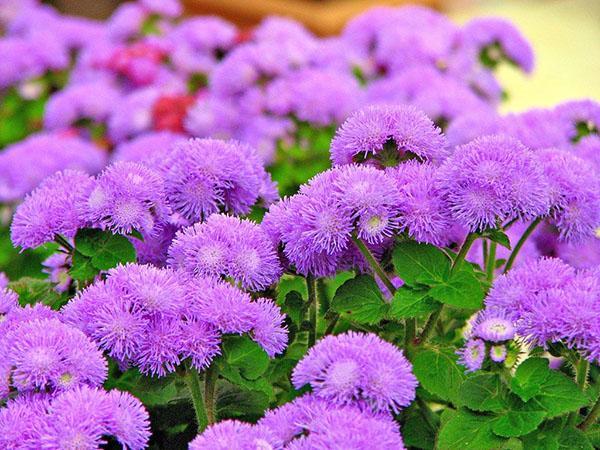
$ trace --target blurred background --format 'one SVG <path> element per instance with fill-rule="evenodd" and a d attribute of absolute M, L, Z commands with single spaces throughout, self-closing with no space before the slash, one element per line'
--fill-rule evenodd
<path fill-rule="evenodd" d="M 510 19 L 523 32 L 533 45 L 537 61 L 535 73 L 528 77 L 505 66 L 500 72 L 500 79 L 512 95 L 502 106 L 503 111 L 519 111 L 535 106 L 550 106 L 567 99 L 588 97 L 600 99 L 600 0 L 423 0 L 411 2 L 427 5 L 443 11 L 459 23 L 465 22 L 471 18 L 484 15 L 497 15 Z M 323 35 L 337 33 L 349 18 L 370 7 L 383 4 L 395 5 L 408 3 L 401 0 L 263 0 L 256 1 L 239 0 L 183 0 L 189 14 L 216 14 L 227 18 L 241 27 L 250 28 L 268 14 L 289 15 L 303 22 L 316 33 Z M 97 18 L 106 18 L 121 1 L 117 0 L 55 0 L 50 2 L 63 12 Z"/>

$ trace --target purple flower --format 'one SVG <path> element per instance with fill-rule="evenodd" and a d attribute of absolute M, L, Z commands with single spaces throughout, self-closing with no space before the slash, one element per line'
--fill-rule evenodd
<path fill-rule="evenodd" d="M 211 137 L 230 138 L 238 127 L 242 121 L 239 116 L 237 107 L 232 101 L 212 95 L 208 95 L 199 98 L 196 102 L 188 111 L 184 123 L 185 130 L 193 136 L 200 137 Z M 243 122 L 250 121 L 246 117 Z M 250 142 L 248 140 L 242 139 L 242 141 Z"/>
<path fill-rule="evenodd" d="M 250 449 L 273 450 L 281 448 L 281 444 L 272 431 L 265 427 L 259 425 L 255 425 L 235 420 L 227 420 L 211 425 L 201 434 L 194 439 L 189 445 L 189 450 L 215 450 Z"/>
<path fill-rule="evenodd" d="M 297 389 L 309 383 L 316 396 L 340 405 L 344 405 L 363 400 L 375 411 L 386 411 L 390 409 L 396 412 L 410 404 L 414 398 L 417 381 L 411 370 L 411 366 L 398 348 L 373 334 L 364 334 L 349 332 L 341 335 L 325 337 L 316 344 L 297 365 L 292 374 L 292 382 Z"/>
<path fill-rule="evenodd" d="M 51 401 L 42 423 L 36 431 L 36 442 L 39 448 L 57 449 L 62 448 L 98 448 L 106 443 L 105 437 L 112 437 L 124 447 L 134 450 L 140 450 L 146 448 L 150 435 L 148 414 L 140 401 L 125 392 L 112 391 L 108 392 L 103 390 L 86 387 L 82 387 L 75 390 L 61 394 Z"/>
<path fill-rule="evenodd" d="M 266 94 L 267 108 L 275 114 L 284 116 L 291 115 L 300 121 L 307 122 L 316 126 L 325 126 L 341 123 L 352 111 L 361 106 L 363 94 L 357 80 L 349 74 L 339 73 L 333 71 L 314 69 L 303 69 L 283 78 L 277 79 L 268 86 Z M 315 92 L 321 92 L 320 96 L 315 96 Z"/>
<path fill-rule="evenodd" d="M 0 285 L 0 324 L 6 321 L 8 314 L 19 306 L 18 299 L 18 295 L 7 287 L 8 281 L 7 284 L 3 286 Z"/>
<path fill-rule="evenodd" d="M 69 275 L 68 271 L 71 266 L 71 259 L 67 253 L 58 252 L 51 255 L 42 262 L 43 267 L 42 271 L 48 275 L 48 278 L 51 282 L 56 284 L 54 289 L 61 293 L 67 291 L 70 285 L 72 280 Z"/>
<path fill-rule="evenodd" d="M 581 158 L 591 163 L 597 172 L 600 173 L 600 136 L 594 135 L 590 135 L 584 139 L 580 140 L 574 147 L 573 149 L 576 155 Z"/>
<path fill-rule="evenodd" d="M 161 95 L 165 93 L 154 87 L 148 87 L 143 89 L 139 89 L 122 98 L 119 104 L 115 105 L 112 113 L 108 121 L 108 134 L 115 143 L 119 143 L 149 130 L 152 125 L 152 107 Z"/>
<path fill-rule="evenodd" d="M 41 185 L 25 198 L 24 202 L 16 209 L 11 227 L 11 238 L 14 244 L 23 248 L 33 248 L 54 240 L 57 234 L 69 237 L 74 237 L 78 229 L 84 225 L 84 221 L 80 217 L 75 205 L 85 197 L 85 193 L 93 186 L 93 179 L 82 172 L 70 170 L 65 171 L 57 173 L 43 181 Z"/>
<path fill-rule="evenodd" d="M 448 205 L 442 195 L 437 182 L 437 168 L 430 164 L 421 164 L 414 161 L 410 161 L 393 168 L 388 169 L 386 173 L 394 180 L 400 193 L 400 220 L 401 229 L 418 242 L 430 243 L 436 245 L 442 245 L 448 242 L 448 231 L 453 224 Z"/>
<path fill-rule="evenodd" d="M 479 339 L 469 339 L 463 348 L 457 351 L 457 355 L 459 355 L 458 363 L 467 368 L 466 372 L 473 372 L 481 369 L 486 353 L 485 343 Z"/>
<path fill-rule="evenodd" d="M 43 426 L 48 403 L 47 398 L 40 396 L 33 396 L 21 395 L 8 401 L 0 410 L 0 448 L 13 449 L 24 448 L 31 449 L 35 448 L 37 432 Z"/>
<path fill-rule="evenodd" d="M 211 214 L 220 211 L 246 215 L 257 201 L 266 175 L 264 168 L 255 150 L 250 146 L 234 141 L 223 141 L 211 139 L 190 139 L 187 143 L 176 146 L 171 166 L 165 177 L 165 188 L 168 200 L 174 212 L 178 213 L 191 223 L 204 219 Z"/>
<path fill-rule="evenodd" d="M 95 81 L 76 84 L 68 87 L 52 95 L 46 106 L 44 117 L 44 127 L 51 130 L 56 129 L 68 128 L 80 121 L 88 120 L 97 123 L 102 123 L 107 119 L 111 112 L 114 105 L 118 103 L 120 95 L 117 89 L 108 83 Z"/>
<path fill-rule="evenodd" d="M 350 164 L 354 162 L 373 161 L 376 165 L 384 167 L 396 165 L 405 160 L 415 158 L 424 161 L 441 162 L 448 154 L 446 142 L 440 131 L 424 114 L 409 106 L 394 106 L 381 105 L 370 107 L 357 111 L 340 127 L 331 145 L 331 158 L 334 165 Z"/>
<path fill-rule="evenodd" d="M 596 235 L 579 242 L 559 242 L 556 247 L 556 255 L 570 265 L 578 269 L 590 268 L 600 266 L 600 238 Z"/>
<path fill-rule="evenodd" d="M 550 191 L 541 163 L 537 157 L 516 140 L 502 135 L 496 135 L 477 139 L 468 144 L 458 147 L 453 155 L 449 157 L 439 171 L 440 188 L 444 194 L 456 221 L 473 231 L 498 227 L 498 222 L 517 218 L 533 218 L 548 213 L 550 205 Z"/>
<path fill-rule="evenodd" d="M 495 362 L 500 363 L 505 361 L 507 354 L 507 350 L 505 345 L 493 345 L 490 349 L 490 358 Z"/>
<path fill-rule="evenodd" d="M 480 58 L 484 64 L 494 67 L 503 59 L 521 68 L 528 73 L 532 72 L 534 65 L 534 58 L 533 51 L 530 45 L 520 32 L 516 29 L 512 23 L 502 18 L 490 17 L 473 19 L 465 25 L 462 31 L 462 37 L 464 45 L 474 47 L 480 54 Z"/>
<path fill-rule="evenodd" d="M 600 134 L 600 103 L 590 99 L 584 100 L 575 100 L 566 102 L 557 106 L 555 110 L 560 117 L 570 125 L 570 131 L 567 137 L 573 142 L 577 142 L 592 134 Z"/>
<path fill-rule="evenodd" d="M 151 233 L 157 223 L 161 223 L 167 218 L 168 208 L 165 202 L 163 180 L 159 173 L 148 167 L 141 164 L 129 162 L 117 162 L 108 167 L 98 176 L 96 181 L 83 200 L 79 202 L 78 208 L 82 219 L 92 226 L 110 230 L 117 233 L 127 234 L 135 230 Z"/>
<path fill-rule="evenodd" d="M 501 118 L 498 117 L 495 112 L 491 111 L 487 114 L 481 111 L 459 116 L 450 123 L 446 131 L 446 135 L 451 146 L 456 146 L 465 144 L 481 136 L 496 134 L 500 132 L 502 128 L 501 123 Z"/>
<path fill-rule="evenodd" d="M 8 372 L 1 375 L 9 377 L 12 389 L 21 392 L 58 392 L 82 385 L 99 386 L 107 377 L 107 364 L 101 353 L 91 341 L 80 331 L 55 319 L 44 319 L 20 323 L 9 330 L 0 342 L 0 349 L 4 361 L 3 366 L 8 366 Z"/>
<path fill-rule="evenodd" d="M 137 262 L 141 264 L 151 264 L 160 267 L 167 266 L 168 250 L 172 243 L 178 229 L 175 225 L 162 223 L 156 225 L 152 232 L 143 234 L 143 240 L 131 237 L 130 240 L 135 247 L 137 258 Z"/>
<path fill-rule="evenodd" d="M 505 133 L 514 137 L 531 149 L 544 149 L 552 147 L 563 147 L 569 143 L 569 136 L 571 125 L 561 118 L 559 114 L 554 110 L 542 109 L 531 109 L 521 113 L 507 115 L 501 119 L 501 132 Z"/>
<path fill-rule="evenodd" d="M 160 168 L 165 159 L 169 158 L 176 144 L 184 142 L 185 138 L 183 135 L 167 131 L 151 132 L 139 136 L 131 140 L 124 142 L 117 146 L 113 154 L 112 161 L 127 161 L 144 163 L 156 168 Z"/>
<path fill-rule="evenodd" d="M 196 224 L 191 227 L 185 228 L 177 234 L 169 251 L 169 261 L 176 268 L 180 268 L 193 275 L 228 277 L 241 284 L 242 288 L 256 291 L 265 289 L 278 280 L 282 272 L 274 246 L 264 231 L 256 224 L 248 220 L 242 220 L 235 217 L 218 214 L 214 214 L 208 218 L 206 222 Z"/>
<path fill-rule="evenodd" d="M 515 334 L 515 330 L 511 319 L 507 317 L 505 313 L 501 310 L 493 309 L 487 309 L 478 313 L 473 323 L 472 335 L 485 341 L 492 342 L 501 342 L 513 339 Z"/>
<path fill-rule="evenodd" d="M 600 184 L 597 173 L 589 163 L 566 151 L 555 149 L 546 149 L 537 152 L 547 178 L 550 184 L 551 202 L 552 207 L 551 212 L 552 222 L 558 229 L 561 239 L 568 241 L 579 241 L 594 236 L 595 231 L 600 225 Z"/>
<path fill-rule="evenodd" d="M 212 325 L 223 333 L 229 333 L 240 334 L 247 333 L 272 357 L 283 352 L 287 345 L 287 330 L 284 324 L 284 316 L 277 305 L 273 301 L 263 298 L 253 301 L 248 294 L 227 283 L 212 279 L 204 279 L 196 277 L 188 283 L 189 287 L 190 307 L 195 317 Z"/>
<path fill-rule="evenodd" d="M 8 147 L 0 154 L 0 202 L 9 202 L 21 199 L 26 194 L 35 188 L 42 180 L 58 171 L 68 169 L 79 170 L 92 174 L 99 172 L 106 163 L 106 156 L 101 149 L 90 143 L 66 133 L 39 133 Z"/>

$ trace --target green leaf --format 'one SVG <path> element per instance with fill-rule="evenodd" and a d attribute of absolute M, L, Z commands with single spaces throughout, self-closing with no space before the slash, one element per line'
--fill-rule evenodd
<path fill-rule="evenodd" d="M 529 358 L 519 365 L 511 382 L 511 390 L 520 397 L 523 401 L 527 401 L 537 395 L 541 392 L 541 386 L 549 377 L 551 372 L 549 368 L 549 361 L 545 358 Z"/>
<path fill-rule="evenodd" d="M 575 449 L 580 450 L 591 450 L 595 448 L 584 432 L 576 428 L 570 427 L 565 428 L 562 419 L 557 419 L 544 422 L 538 429 L 527 435 L 522 437 L 525 449 L 530 450 L 571 450 Z"/>
<path fill-rule="evenodd" d="M 502 231 L 498 229 L 492 229 L 485 232 L 482 237 L 487 238 L 510 250 L 511 246 L 509 237 Z"/>
<path fill-rule="evenodd" d="M 252 422 L 257 420 L 263 416 L 264 412 L 269 406 L 269 396 L 260 390 L 250 390 L 222 381 L 219 385 L 216 398 L 216 412 L 219 420 L 230 419 L 239 419 Z"/>
<path fill-rule="evenodd" d="M 471 449 L 475 450 L 494 449 L 502 448 L 506 440 L 494 434 L 492 428 L 495 418 L 492 416 L 476 415 L 466 410 L 459 410 L 451 415 L 451 419 L 444 423 L 440 431 L 438 438 L 438 448 L 441 450 L 467 450 Z"/>
<path fill-rule="evenodd" d="M 429 292 L 430 296 L 442 303 L 451 305 L 459 308 L 472 309 L 480 309 L 483 305 L 484 292 L 481 283 L 473 272 L 466 270 L 460 270 L 447 281 L 443 281 L 439 284 L 433 286 Z"/>
<path fill-rule="evenodd" d="M 429 392 L 445 400 L 450 401 L 454 404 L 459 404 L 459 394 L 460 386 L 466 378 L 463 369 L 458 366 L 456 362 L 457 357 L 451 349 L 443 349 L 431 348 L 422 351 L 416 355 L 413 361 L 413 370 L 421 385 Z"/>
<path fill-rule="evenodd" d="M 528 434 L 529 433 L 536 429 L 546 416 L 545 411 L 527 410 L 510 410 L 498 418 L 493 424 L 492 429 L 495 434 L 505 437 L 516 437 Z"/>
<path fill-rule="evenodd" d="M 451 262 L 448 256 L 442 251 L 436 247 L 428 244 L 421 244 L 410 241 L 397 244 L 393 253 L 393 262 L 396 272 L 405 283 L 412 286 L 421 284 L 430 285 L 442 282 L 447 279 L 450 270 Z"/>
<path fill-rule="evenodd" d="M 331 309 L 338 313 L 345 319 L 361 324 L 378 324 L 385 316 L 389 308 L 389 304 L 385 302 L 378 286 L 372 276 L 368 275 L 359 275 L 356 277 L 347 281 L 341 286 L 337 290 L 331 304 Z"/>
<path fill-rule="evenodd" d="M 585 431 L 585 434 L 588 439 L 591 443 L 593 445 L 598 448 L 599 446 L 600 448 L 600 424 L 596 424 L 591 426 Z"/>
<path fill-rule="evenodd" d="M 306 310 L 306 303 L 303 299 L 301 295 L 298 291 L 293 290 L 287 293 L 285 297 L 284 303 L 282 307 L 282 310 L 295 326 L 299 329 L 304 317 Z"/>
<path fill-rule="evenodd" d="M 530 402 L 538 407 L 546 411 L 548 417 L 555 417 L 571 411 L 575 411 L 588 403 L 588 399 L 575 383 L 575 382 L 562 373 L 555 371 L 550 371 L 548 377 L 540 386 L 540 393 L 531 399 Z"/>
<path fill-rule="evenodd" d="M 500 412 L 507 408 L 506 396 L 508 395 L 508 391 L 497 374 L 482 374 L 468 378 L 461 386 L 459 391 L 461 404 L 475 411 L 486 412 Z"/>
<path fill-rule="evenodd" d="M 115 235 L 107 231 L 86 228 L 88 229 L 80 229 L 75 237 L 75 249 L 82 254 L 91 258 L 91 262 L 94 267 L 100 270 L 107 270 L 116 266 L 121 263 L 135 262 L 136 258 L 136 253 L 132 243 L 125 236 L 119 235 Z"/>
<path fill-rule="evenodd" d="M 63 300 L 62 296 L 55 290 L 55 285 L 45 280 L 28 277 L 24 277 L 9 283 L 8 288 L 17 293 L 19 297 L 19 303 L 23 306 L 29 304 L 34 304 L 40 302 L 52 307 L 60 307 Z"/>
<path fill-rule="evenodd" d="M 224 337 L 222 344 L 222 354 L 219 360 L 226 366 L 239 369 L 242 376 L 248 380 L 254 380 L 261 376 L 266 371 L 269 364 L 269 358 L 266 352 L 255 342 L 246 336 L 229 335 Z"/>
<path fill-rule="evenodd" d="M 406 447 L 430 450 L 434 448 L 435 442 L 435 433 L 416 410 L 412 409 L 402 415 L 407 417 L 402 428 L 402 435 L 404 443 Z"/>
<path fill-rule="evenodd" d="M 388 316 L 393 319 L 400 319 L 421 317 L 430 313 L 438 309 L 440 305 L 438 302 L 430 298 L 427 291 L 418 290 L 414 290 L 404 286 L 397 290 L 392 300 Z"/>
<path fill-rule="evenodd" d="M 100 271 L 92 264 L 92 258 L 84 255 L 78 252 L 74 252 L 72 259 L 72 263 L 71 267 L 68 272 L 70 276 L 74 279 L 78 281 L 85 282 L 92 280 Z"/>

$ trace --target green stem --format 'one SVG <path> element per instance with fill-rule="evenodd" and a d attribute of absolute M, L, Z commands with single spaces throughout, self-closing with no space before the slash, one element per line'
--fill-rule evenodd
<path fill-rule="evenodd" d="M 381 280 L 391 294 L 394 295 L 396 291 L 395 287 L 383 269 L 377 261 L 363 241 L 353 234 L 352 238 L 356 245 L 380 280 Z"/>
<path fill-rule="evenodd" d="M 439 309 L 431 314 L 428 319 L 420 335 L 418 340 L 419 344 L 426 342 L 434 329 L 437 322 L 442 312 L 442 305 Z"/>
<path fill-rule="evenodd" d="M 335 314 L 329 323 L 324 333 L 325 336 L 331 334 L 336 326 L 339 319 L 339 314 Z"/>
<path fill-rule="evenodd" d="M 308 345 L 310 348 L 314 345 L 317 339 L 318 321 L 318 303 L 317 286 L 316 279 L 313 275 L 308 275 L 306 279 L 308 295 L 309 311 L 309 318 L 311 325 L 309 332 Z"/>
<path fill-rule="evenodd" d="M 418 396 L 416 400 L 419 407 L 419 409 L 423 418 L 429 427 L 434 434 L 437 430 L 436 424 L 437 422 L 435 414 L 431 411 L 430 407 Z"/>
<path fill-rule="evenodd" d="M 580 357 L 575 367 L 575 380 L 580 389 L 585 389 L 589 372 L 589 363 L 584 357 Z M 567 423 L 573 426 L 576 425 L 580 416 L 579 411 L 574 411 L 569 414 Z"/>
<path fill-rule="evenodd" d="M 528 227 L 523 234 L 515 246 L 509 257 L 507 261 L 504 269 L 504 273 L 507 273 L 512 267 L 519 252 L 523 246 L 526 241 L 536 228 L 543 219 L 539 217 L 533 221 Z"/>
<path fill-rule="evenodd" d="M 218 378 L 218 370 L 215 364 L 211 364 L 208 368 L 205 373 L 205 380 L 204 388 L 205 404 L 208 423 L 209 425 L 215 423 L 216 423 L 215 404 L 215 398 L 216 386 Z"/>
<path fill-rule="evenodd" d="M 416 335 L 416 319 L 412 318 L 407 318 L 409 319 L 405 319 L 405 349 L 407 349 L 414 343 Z"/>
<path fill-rule="evenodd" d="M 58 234 L 56 235 L 55 236 L 55 242 L 57 243 L 70 253 L 72 254 L 74 250 L 74 247 L 68 242 L 66 238 L 59 234 Z"/>
<path fill-rule="evenodd" d="M 197 370 L 193 367 L 189 367 L 186 372 L 185 379 L 189 389 L 195 413 L 199 433 L 203 432 L 207 427 L 209 422 L 205 406 L 199 377 Z"/>
<path fill-rule="evenodd" d="M 496 258 L 497 242 L 490 242 L 490 247 L 488 257 L 486 264 L 486 270 L 487 280 L 491 283 L 494 279 L 494 274 L 496 266 Z"/>
<path fill-rule="evenodd" d="M 600 397 L 599 397 L 587 416 L 582 423 L 578 425 L 578 428 L 584 431 L 592 425 L 595 424 L 600 414 Z"/>

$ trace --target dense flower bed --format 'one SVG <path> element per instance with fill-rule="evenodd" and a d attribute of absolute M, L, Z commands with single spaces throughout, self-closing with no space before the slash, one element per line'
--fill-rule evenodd
<path fill-rule="evenodd" d="M 145 0 L 121 5 L 105 24 L 62 15 L 33 1 L 10 0 L 0 5 L 0 55 L 0 208 L 0 262 L 8 274 L 0 273 L 0 448 L 91 449 L 99 447 L 221 449 L 446 449 L 593 448 L 599 446 L 600 376 L 600 103 L 577 99 L 552 108 L 500 115 L 497 108 L 507 94 L 493 73 L 503 63 L 528 73 L 534 69 L 533 52 L 525 38 L 506 20 L 482 17 L 460 27 L 438 13 L 421 7 L 375 8 L 350 21 L 339 37 L 319 38 L 289 19 L 272 17 L 247 33 L 216 17 L 184 17 L 176 0 Z"/>

